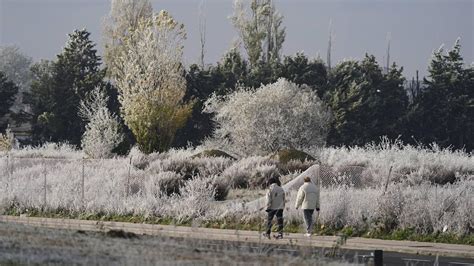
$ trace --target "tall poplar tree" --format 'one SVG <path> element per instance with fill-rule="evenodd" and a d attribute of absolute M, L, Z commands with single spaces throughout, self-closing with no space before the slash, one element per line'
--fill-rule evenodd
<path fill-rule="evenodd" d="M 126 38 L 130 36 L 131 32 L 137 28 L 142 19 L 151 18 L 153 14 L 153 9 L 150 0 L 111 0 L 111 8 L 109 13 L 104 20 L 104 41 L 105 45 L 104 54 L 104 60 L 107 67 L 108 76 L 114 80 L 114 78 L 123 74 L 123 70 L 117 62 L 118 58 L 125 48 L 124 43 Z"/>
<path fill-rule="evenodd" d="M 150 153 L 156 151 L 164 151 L 170 148 L 174 140 L 177 130 L 183 127 L 192 111 L 192 103 L 184 103 L 183 99 L 186 92 L 186 80 L 184 74 L 182 58 L 183 54 L 183 43 L 186 36 L 183 24 L 179 23 L 167 12 L 162 10 L 150 19 L 142 19 L 135 30 L 125 39 L 123 51 L 117 60 L 118 65 L 123 71 L 123 75 L 116 77 L 116 85 L 120 93 L 119 98 L 121 105 L 121 114 L 127 126 L 131 129 L 140 148 L 143 152 Z"/>
<path fill-rule="evenodd" d="M 280 60 L 280 52 L 286 35 L 285 28 L 282 24 L 283 20 L 283 16 L 277 11 L 271 0 L 251 0 L 249 10 L 245 5 L 242 0 L 236 0 L 234 3 L 234 13 L 231 19 L 234 26 L 238 31 L 248 56 L 249 61 L 252 67 L 257 65 L 260 60 L 266 63 Z"/>

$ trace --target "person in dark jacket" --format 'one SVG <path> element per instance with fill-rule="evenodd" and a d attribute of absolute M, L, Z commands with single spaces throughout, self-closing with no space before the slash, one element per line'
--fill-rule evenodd
<path fill-rule="evenodd" d="M 275 238 L 279 239 L 283 238 L 283 210 L 285 206 L 285 192 L 281 186 L 280 181 L 276 178 L 271 178 L 269 181 L 269 188 L 266 194 L 266 203 L 267 221 L 266 232 L 264 233 L 264 237 L 270 238 L 271 229 L 272 227 L 272 221 L 275 215 L 276 216 L 278 225 L 278 233 Z"/>

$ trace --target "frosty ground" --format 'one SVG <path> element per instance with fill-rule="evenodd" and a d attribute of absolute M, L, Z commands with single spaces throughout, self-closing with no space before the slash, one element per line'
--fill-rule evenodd
<path fill-rule="evenodd" d="M 86 264 L 103 265 L 111 264 L 142 265 L 153 264 L 168 265 L 220 265 L 224 263 L 232 265 L 322 265 L 348 265 L 369 262 L 374 247 L 384 250 L 383 255 L 384 265 L 398 265 L 408 262 L 441 265 L 451 265 L 455 263 L 473 263 L 473 249 L 456 245 L 436 244 L 422 244 L 414 242 L 369 240 L 360 238 L 348 239 L 346 244 L 338 242 L 336 237 L 313 237 L 310 241 L 299 234 L 286 234 L 284 240 L 266 240 L 261 238 L 257 232 L 240 231 L 241 237 L 223 237 L 236 232 L 231 230 L 199 229 L 195 230 L 185 227 L 152 225 L 142 226 L 129 223 L 98 223 L 75 220 L 71 222 L 60 219 L 51 219 L 4 216 L 0 225 L 0 264 Z M 435 251 L 442 250 L 442 255 Z"/>
<path fill-rule="evenodd" d="M 280 264 L 305 265 L 312 265 L 317 262 L 338 265 L 341 263 L 331 262 L 329 259 L 314 255 L 309 251 L 292 254 L 274 251 L 272 247 L 268 245 L 253 246 L 236 243 L 153 236 L 135 235 L 119 231 L 99 232 L 91 232 L 41 228 L 15 224 L 0 223 L 0 264 L 63 264 L 74 265 L 78 264 L 95 265 L 172 265 L 220 265 L 224 264 L 237 265 L 259 265 L 263 264 L 272 265 Z M 344 265 L 350 263 L 340 262 Z"/>

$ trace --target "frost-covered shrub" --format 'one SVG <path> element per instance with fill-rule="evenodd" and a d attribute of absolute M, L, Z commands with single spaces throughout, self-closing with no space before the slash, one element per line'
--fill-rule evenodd
<path fill-rule="evenodd" d="M 225 200 L 229 192 L 230 188 L 229 181 L 224 178 L 220 177 L 216 177 L 212 180 L 212 184 L 215 192 L 214 196 L 215 200 L 220 201 L 221 201 Z"/>
<path fill-rule="evenodd" d="M 193 154 L 193 158 L 198 157 L 222 157 L 232 159 L 236 159 L 232 156 L 223 151 L 214 149 L 210 149 L 212 150 L 205 150 L 194 155 Z"/>
<path fill-rule="evenodd" d="M 176 220 L 181 221 L 192 219 L 198 219 L 203 218 L 208 210 L 212 207 L 211 203 L 214 201 L 215 193 L 212 178 L 193 178 L 195 179 L 188 180 L 183 187 L 180 195 L 173 195 L 169 200 L 170 204 L 167 210 Z"/>
<path fill-rule="evenodd" d="M 305 152 L 293 149 L 285 149 L 277 151 L 273 157 L 278 160 L 280 164 L 286 164 L 290 162 L 291 161 L 298 161 L 302 162 L 309 161 L 315 161 L 315 158 L 309 154 Z"/>
<path fill-rule="evenodd" d="M 81 145 L 86 155 L 91 158 L 110 158 L 112 155 L 112 150 L 118 146 L 122 142 L 124 137 L 121 131 L 121 127 L 117 116 L 111 113 L 107 107 L 109 97 L 107 96 L 105 91 L 101 88 L 97 87 L 87 95 L 86 99 L 81 101 L 79 111 L 79 115 L 87 122 L 84 134 L 82 135 Z"/>
<path fill-rule="evenodd" d="M 5 134 L 0 133 L 0 152 L 7 152 L 13 149 L 15 140 L 13 134 L 9 128 L 8 127 L 5 133 Z"/>
<path fill-rule="evenodd" d="M 474 181 L 463 181 L 452 185 L 440 186 L 435 186 L 427 184 L 420 186 L 407 187 L 399 185 L 391 187 L 384 195 L 379 189 L 370 188 L 362 189 L 356 189 L 349 187 L 334 187 L 321 190 L 321 211 L 318 217 L 318 225 L 328 228 L 339 229 L 349 227 L 362 232 L 380 231 L 389 232 L 399 229 L 409 229 L 421 234 L 429 234 L 439 232 L 446 232 L 461 235 L 472 233 L 474 226 L 474 214 L 470 211 L 473 207 L 471 196 L 474 191 Z M 285 212 L 285 219 L 290 222 L 303 223 L 303 214 L 293 208 L 296 195 L 296 191 L 290 191 L 287 195 L 288 203 Z M 244 208 L 240 219 L 251 220 L 257 217 L 263 217 L 264 213 L 256 212 L 245 212 Z"/>
<path fill-rule="evenodd" d="M 283 174 L 287 174 L 295 172 L 299 172 L 299 173 L 303 172 L 316 163 L 313 161 L 311 161 L 289 160 L 286 164 L 278 163 L 278 167 Z"/>
<path fill-rule="evenodd" d="M 156 177 L 157 185 L 155 185 L 159 188 L 159 192 L 163 193 L 169 196 L 173 195 L 174 194 L 180 194 L 180 190 L 183 185 L 185 184 L 185 180 L 180 175 L 173 172 L 160 172 Z"/>
<path fill-rule="evenodd" d="M 255 154 L 265 154 L 285 148 L 293 148 L 302 150 L 312 146 L 322 146 L 325 142 L 328 128 L 331 118 L 330 112 L 314 91 L 308 87 L 297 85 L 284 79 L 279 79 L 276 83 L 264 85 L 257 89 L 242 88 L 234 93 L 221 97 L 214 95 L 206 101 L 204 111 L 215 114 L 214 119 L 218 126 L 213 138 L 229 140 L 229 149 L 246 155 Z"/>
<path fill-rule="evenodd" d="M 268 156 L 253 156 L 246 158 L 242 159 L 236 162 L 227 168 L 223 171 L 222 176 L 230 181 L 230 185 L 234 188 L 260 188 L 265 185 L 266 180 L 273 176 L 278 176 L 279 173 L 277 165 L 277 161 L 273 160 Z"/>
<path fill-rule="evenodd" d="M 377 201 L 375 216 L 377 217 L 377 224 L 380 229 L 387 231 L 394 229 L 399 225 L 399 219 L 404 209 L 405 205 L 405 198 L 401 190 L 402 188 L 399 186 L 395 186 L 379 197 Z"/>
<path fill-rule="evenodd" d="M 390 141 L 385 138 L 378 144 L 370 144 L 363 147 L 330 147 L 319 150 L 320 158 L 322 164 L 335 169 L 339 169 L 356 166 L 364 168 L 370 175 L 369 181 L 378 186 L 385 184 L 392 166 L 391 177 L 391 181 L 404 182 L 413 185 L 418 185 L 426 181 L 436 184 L 443 184 L 452 182 L 458 180 L 462 180 L 470 176 L 474 176 L 474 156 L 461 150 L 442 149 L 435 145 L 428 147 L 413 146 L 397 141 Z"/>
<path fill-rule="evenodd" d="M 259 188 L 259 189 L 268 187 L 269 183 L 268 183 L 271 178 L 279 178 L 280 174 L 278 167 L 275 165 L 261 165 L 256 167 L 252 176 L 250 176 L 249 183 L 249 187 L 253 189 Z"/>
<path fill-rule="evenodd" d="M 83 160 L 81 151 L 74 151 L 70 146 L 51 145 L 34 150 L 31 146 L 25 150 L 12 150 L 12 154 L 26 156 L 0 156 L 0 213 L 13 205 L 21 212 L 32 209 L 43 209 L 49 211 L 75 211 L 95 214 L 134 215 L 150 215 L 185 220 L 195 219 L 200 221 L 227 219 L 255 221 L 256 217 L 263 217 L 266 213 L 246 210 L 241 206 L 248 198 L 216 203 L 223 198 L 230 187 L 226 185 L 240 176 L 249 187 L 253 178 L 270 173 L 277 168 L 277 162 L 269 157 L 256 156 L 234 161 L 221 158 L 190 158 L 199 151 L 188 149 L 143 155 L 144 160 L 150 161 L 149 166 L 139 169 L 130 164 L 130 157 L 118 157 L 111 159 Z M 318 224 L 330 228 L 351 227 L 362 232 L 378 230 L 389 231 L 401 229 L 410 229 L 420 233 L 448 232 L 460 235 L 472 233 L 474 229 L 474 217 L 472 196 L 474 192 L 474 178 L 456 173 L 459 177 L 453 184 L 435 185 L 425 179 L 418 183 L 404 182 L 389 183 L 386 192 L 383 186 L 341 186 L 344 182 L 321 187 L 321 211 Z M 394 169 L 405 167 L 412 172 L 416 171 L 416 166 L 431 167 L 436 165 L 429 160 L 436 160 L 447 169 L 457 169 L 468 175 L 472 156 L 451 151 L 437 151 L 407 148 L 406 153 L 410 160 L 403 158 L 403 152 L 395 149 L 364 150 L 360 149 L 350 150 L 328 148 L 336 152 L 341 164 L 324 165 L 322 169 L 327 168 L 350 172 L 346 162 L 367 162 L 363 169 L 373 169 L 372 179 L 387 177 L 375 171 L 390 162 L 394 164 Z M 189 158 L 198 167 L 213 169 L 203 176 L 203 172 L 185 181 L 175 166 Z M 289 191 L 285 217 L 286 221 L 303 223 L 302 212 L 293 209 L 296 191 Z M 166 188 L 170 188 L 169 182 L 179 181 L 179 193 L 167 193 Z M 132 150 L 132 160 L 140 161 L 141 152 Z M 281 177 L 283 184 L 297 174 Z M 44 173 L 46 173 L 46 203 L 44 199 Z M 82 177 L 82 164 L 84 164 L 84 179 Z M 359 161 L 354 159 L 356 155 L 361 156 Z M 353 158 L 343 158 L 344 154 Z M 81 184 L 84 180 L 84 192 Z"/>
<path fill-rule="evenodd" d="M 53 143 L 47 142 L 39 146 L 26 146 L 19 149 L 15 149 L 10 152 L 13 157 L 30 158 L 47 158 L 70 159 L 79 159 L 85 156 L 82 151 L 78 151 L 75 146 L 67 143 Z"/>
<path fill-rule="evenodd" d="M 128 156 L 131 161 L 132 165 L 136 168 L 140 169 L 144 169 L 148 166 L 149 162 L 148 160 L 148 156 L 142 152 L 140 150 L 137 146 L 133 146 L 129 152 Z"/>
<path fill-rule="evenodd" d="M 303 172 L 311 166 L 317 163 L 314 157 L 305 152 L 293 149 L 284 149 L 275 153 L 272 158 L 278 161 L 278 167 L 282 173 L 286 174 L 294 172 Z"/>
<path fill-rule="evenodd" d="M 147 170 L 157 173 L 164 171 L 172 171 L 181 174 L 186 179 L 190 179 L 199 175 L 205 177 L 221 174 L 224 170 L 232 164 L 233 160 L 228 158 L 220 157 L 211 158 L 207 157 L 193 157 L 188 154 L 185 155 L 181 154 L 173 154 L 175 155 L 163 156 L 154 158 L 153 161 L 150 160 Z"/>

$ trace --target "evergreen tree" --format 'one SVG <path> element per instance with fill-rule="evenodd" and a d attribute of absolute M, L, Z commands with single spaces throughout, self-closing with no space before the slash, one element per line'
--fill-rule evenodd
<path fill-rule="evenodd" d="M 327 72 L 326 67 L 321 60 L 309 60 L 303 53 L 298 53 L 294 56 L 286 56 L 283 61 L 280 67 L 279 76 L 282 77 L 299 85 L 305 84 L 316 90 L 320 99 L 324 96 L 326 88 L 327 82 Z"/>
<path fill-rule="evenodd" d="M 256 88 L 260 87 L 261 85 L 265 85 L 276 82 L 278 80 L 279 74 L 280 63 L 275 61 L 268 63 L 263 61 L 259 61 L 258 63 L 252 65 L 252 67 L 249 71 L 249 73 L 245 80 L 245 85 L 249 87 Z"/>
<path fill-rule="evenodd" d="M 208 136 L 210 136 L 214 128 L 211 119 L 211 115 L 202 112 L 204 101 L 215 91 L 220 91 L 216 88 L 223 85 L 214 82 L 213 75 L 210 69 L 202 69 L 196 64 L 192 64 L 186 74 L 186 84 L 187 86 L 184 100 L 187 101 L 195 100 L 191 116 L 187 121 L 185 126 L 177 131 L 174 146 L 183 147 L 190 143 L 197 145 Z"/>
<path fill-rule="evenodd" d="M 15 100 L 15 96 L 19 90 L 17 86 L 12 82 L 8 80 L 7 81 L 6 75 L 2 72 L 0 72 L 0 118 L 2 118 L 6 115 L 10 113 L 10 108 L 13 104 Z M 0 131 L 3 131 L 6 127 L 9 121 L 5 121 L 5 123 L 0 123 Z"/>
<path fill-rule="evenodd" d="M 19 129 L 23 131 L 28 131 L 29 125 L 25 123 L 29 121 L 28 106 L 24 104 L 23 93 L 30 91 L 31 80 L 32 76 L 30 71 L 32 60 L 29 56 L 24 55 L 17 46 L 4 46 L 0 48 L 0 71 L 4 73 L 8 80 L 12 81 L 18 88 L 18 92 L 15 98 L 12 108 L 10 108 L 9 120 L 13 130 L 15 131 Z"/>
<path fill-rule="evenodd" d="M 248 65 L 247 61 L 243 59 L 240 53 L 236 47 L 232 47 L 222 58 L 221 62 L 217 63 L 217 67 L 211 67 L 210 72 L 212 81 L 212 85 L 215 89 L 213 90 L 219 95 L 223 95 L 227 94 L 231 92 L 236 88 L 238 83 L 244 83 L 250 71 Z"/>
<path fill-rule="evenodd" d="M 454 148 L 464 148 L 469 151 L 474 148 L 474 141 L 471 139 L 474 131 L 474 72 L 473 67 L 464 68 L 463 59 L 460 53 L 461 46 L 458 39 L 453 48 L 445 54 L 442 48 L 434 53 L 428 70 L 429 74 L 428 78 L 424 80 L 426 86 L 410 107 L 409 115 L 408 119 L 411 132 L 415 139 L 426 144 L 435 142 L 445 147 L 450 146 Z"/>
<path fill-rule="evenodd" d="M 85 30 L 77 30 L 69 35 L 69 39 L 63 51 L 57 56 L 57 60 L 53 62 L 45 62 L 37 65 L 32 68 L 35 78 L 32 84 L 31 101 L 33 113 L 34 136 L 36 141 L 66 141 L 76 145 L 80 144 L 80 138 L 84 131 L 85 123 L 78 117 L 78 109 L 81 99 L 84 99 L 88 92 L 92 91 L 96 87 L 104 85 L 103 82 L 105 71 L 100 69 L 101 59 L 94 48 L 95 44 L 89 39 L 90 33 Z"/>
<path fill-rule="evenodd" d="M 330 105 L 334 113 L 334 120 L 329 137 L 330 144 L 339 145 L 363 145 L 371 141 L 377 141 L 380 137 L 385 135 L 391 138 L 395 138 L 402 133 L 401 126 L 402 117 L 404 117 L 408 99 L 404 90 L 403 85 L 402 69 L 393 64 L 388 74 L 384 75 L 381 68 L 376 61 L 374 56 L 367 55 L 361 62 L 351 61 L 347 61 L 340 64 L 333 70 L 330 85 L 332 90 L 330 98 Z"/>
<path fill-rule="evenodd" d="M 189 69 L 186 73 L 186 93 L 184 99 L 186 101 L 195 100 L 191 116 L 184 127 L 177 132 L 177 136 L 174 145 L 182 147 L 190 143 L 197 145 L 207 137 L 211 136 L 214 129 L 212 118 L 213 114 L 205 113 L 202 112 L 204 102 L 214 93 L 221 96 L 226 95 L 234 91 L 237 87 L 239 83 L 245 83 L 248 75 L 248 64 L 242 57 L 236 48 L 231 48 L 223 57 L 221 61 L 215 66 L 204 69 L 195 64 L 191 65 Z"/>
<path fill-rule="evenodd" d="M 384 76 L 384 80 L 378 93 L 379 99 L 383 101 L 378 104 L 379 108 L 377 114 L 379 114 L 377 124 L 375 124 L 380 130 L 376 135 L 384 135 L 393 139 L 405 134 L 406 134 L 406 125 L 404 124 L 407 112 L 409 100 L 408 96 L 404 87 L 404 83 L 405 79 L 402 74 L 403 70 L 403 66 L 399 68 L 395 62 L 388 68 L 388 73 Z"/>

